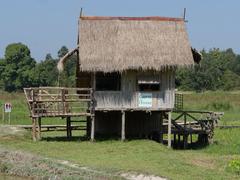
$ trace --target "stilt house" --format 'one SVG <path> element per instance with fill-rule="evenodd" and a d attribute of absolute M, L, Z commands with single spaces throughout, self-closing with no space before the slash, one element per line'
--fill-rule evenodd
<path fill-rule="evenodd" d="M 164 115 L 172 111 L 174 107 L 175 85 L 175 72 L 178 67 L 191 67 L 194 63 L 193 53 L 189 41 L 184 19 L 180 18 L 152 17 L 97 17 L 81 16 L 79 20 L 79 27 L 78 44 L 77 48 L 62 58 L 57 66 L 61 70 L 64 63 L 69 56 L 76 52 L 78 55 L 76 86 L 79 88 L 93 88 L 94 92 L 94 99 L 95 119 L 89 120 L 88 133 L 93 140 L 95 135 L 99 134 L 106 135 L 119 135 L 123 140 L 127 137 L 135 136 L 140 137 L 145 137 L 151 134 L 152 132 L 161 130 Z"/>

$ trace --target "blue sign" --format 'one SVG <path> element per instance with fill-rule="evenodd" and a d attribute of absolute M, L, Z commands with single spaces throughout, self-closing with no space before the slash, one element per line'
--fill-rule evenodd
<path fill-rule="evenodd" d="M 149 108 L 152 107 L 152 93 L 139 93 L 139 107 L 145 107 Z"/>

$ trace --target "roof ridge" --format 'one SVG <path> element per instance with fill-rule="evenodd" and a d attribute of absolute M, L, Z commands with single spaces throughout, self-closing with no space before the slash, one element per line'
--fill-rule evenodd
<path fill-rule="evenodd" d="M 166 17 L 154 16 L 138 17 L 126 17 L 122 16 L 124 17 L 116 16 L 81 16 L 80 19 L 83 20 L 121 20 L 125 21 L 123 20 L 135 21 L 133 20 L 140 21 L 145 21 L 143 20 L 152 21 L 184 21 L 184 19 L 182 18 Z"/>

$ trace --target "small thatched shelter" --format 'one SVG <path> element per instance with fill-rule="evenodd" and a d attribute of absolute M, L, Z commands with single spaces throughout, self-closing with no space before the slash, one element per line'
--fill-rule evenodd
<path fill-rule="evenodd" d="M 58 64 L 59 69 L 61 69 L 66 58 L 74 52 L 78 52 L 79 62 L 77 72 L 77 87 L 91 87 L 95 90 L 94 97 L 96 102 L 95 109 L 95 121 L 93 129 L 94 133 L 105 134 L 121 134 L 123 139 L 127 136 L 146 136 L 153 132 L 161 129 L 163 114 L 171 111 L 174 107 L 175 71 L 177 67 L 191 67 L 194 63 L 193 55 L 186 30 L 184 18 L 149 17 L 87 17 L 80 17 L 79 25 L 78 48 L 66 55 Z"/>

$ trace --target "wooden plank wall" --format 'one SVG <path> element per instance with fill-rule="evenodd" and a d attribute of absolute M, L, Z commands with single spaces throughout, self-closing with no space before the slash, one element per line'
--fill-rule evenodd
<path fill-rule="evenodd" d="M 153 108 L 169 109 L 174 107 L 174 102 L 175 80 L 175 72 L 173 71 L 165 71 L 161 73 L 151 72 L 144 72 L 144 73 L 132 71 L 128 71 L 122 74 L 122 84 L 121 91 L 96 91 L 95 96 L 96 101 L 97 103 L 96 108 L 107 108 L 111 109 L 124 107 L 125 108 L 138 108 L 138 99 L 139 93 L 137 87 L 137 80 L 139 76 L 145 77 L 143 76 L 149 77 L 153 79 L 158 79 L 160 82 L 160 91 L 156 92 L 152 92 L 153 96 Z"/>

